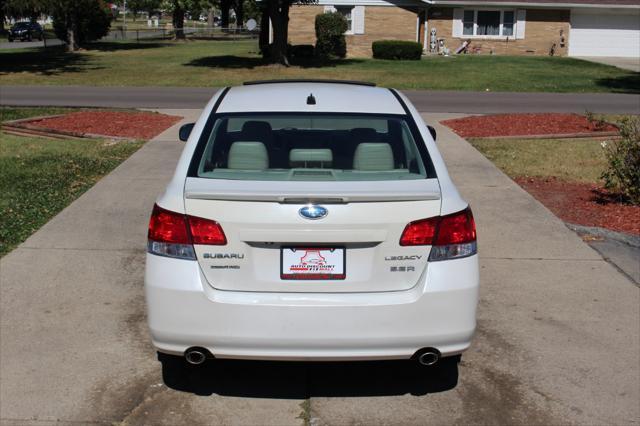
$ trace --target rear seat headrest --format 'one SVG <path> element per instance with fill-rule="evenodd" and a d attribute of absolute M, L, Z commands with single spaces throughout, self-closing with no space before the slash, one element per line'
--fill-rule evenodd
<path fill-rule="evenodd" d="M 390 145 L 386 143 L 377 143 L 363 142 L 358 145 L 355 151 L 353 162 L 353 169 L 363 171 L 379 171 L 394 170 L 394 159 L 392 149 Z"/>
<path fill-rule="evenodd" d="M 372 128 L 354 128 L 350 130 L 350 140 L 360 143 L 361 142 L 375 142 L 380 140 L 380 136 L 376 130 Z"/>
<path fill-rule="evenodd" d="M 264 143 L 252 141 L 237 141 L 232 144 L 229 150 L 227 165 L 228 169 L 255 170 L 266 170 L 269 166 L 269 158 L 267 150 Z"/>
<path fill-rule="evenodd" d="M 332 167 L 333 155 L 331 149 L 299 149 L 292 149 L 289 153 L 289 161 L 290 167 Z"/>
<path fill-rule="evenodd" d="M 258 136 L 262 136 L 264 137 L 271 134 L 272 130 L 271 126 L 268 122 L 264 121 L 246 121 L 243 125 L 241 131 L 244 134 L 249 134 Z"/>

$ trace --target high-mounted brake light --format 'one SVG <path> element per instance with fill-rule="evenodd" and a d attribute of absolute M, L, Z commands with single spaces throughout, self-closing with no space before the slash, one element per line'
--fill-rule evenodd
<path fill-rule="evenodd" d="M 196 260 L 193 244 L 212 245 L 226 245 L 226 237 L 220 225 L 212 220 L 190 216 L 166 210 L 154 205 L 149 225 L 148 236 L 148 251 L 153 254 L 184 259 Z"/>
<path fill-rule="evenodd" d="M 477 253 L 476 233 L 475 222 L 470 208 L 453 214 L 415 221 L 408 224 L 405 228 L 400 239 L 400 246 L 432 245 L 429 261 L 437 261 L 470 256 Z"/>

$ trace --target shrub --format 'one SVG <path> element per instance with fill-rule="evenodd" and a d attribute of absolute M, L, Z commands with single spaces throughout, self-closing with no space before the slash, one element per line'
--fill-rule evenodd
<path fill-rule="evenodd" d="M 294 58 L 309 58 L 314 56 L 315 48 L 313 45 L 302 44 L 300 45 L 289 45 L 289 55 Z"/>
<path fill-rule="evenodd" d="M 346 57 L 346 42 L 344 34 L 347 30 L 348 26 L 347 22 L 343 15 L 336 13 L 324 13 L 316 16 L 315 21 L 316 42 L 315 51 L 318 56 L 322 58 L 328 58 L 332 56 L 342 58 Z"/>
<path fill-rule="evenodd" d="M 421 58 L 423 47 L 420 43 L 411 41 L 393 40 L 381 40 L 372 42 L 373 57 L 377 59 L 406 60 L 418 60 Z"/>
<path fill-rule="evenodd" d="M 619 126 L 621 139 L 602 143 L 608 163 L 608 168 L 602 175 L 606 188 L 615 190 L 620 193 L 632 203 L 640 206 L 640 117 L 626 117 L 620 121 Z"/>
<path fill-rule="evenodd" d="M 100 0 L 80 0 L 80 4 L 63 1 L 53 2 L 52 13 L 54 30 L 57 37 L 62 40 L 68 43 L 68 29 L 74 29 L 75 42 L 79 45 L 88 42 L 97 40 L 108 34 L 111 22 L 112 16 L 110 9 L 107 4 Z"/>

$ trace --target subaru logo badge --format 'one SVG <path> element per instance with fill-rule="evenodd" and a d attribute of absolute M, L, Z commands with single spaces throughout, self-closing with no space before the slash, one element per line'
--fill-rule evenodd
<path fill-rule="evenodd" d="M 307 219 L 315 220 L 323 218 L 328 215 L 328 210 L 322 206 L 316 205 L 308 205 L 301 208 L 299 211 L 300 216 Z"/>

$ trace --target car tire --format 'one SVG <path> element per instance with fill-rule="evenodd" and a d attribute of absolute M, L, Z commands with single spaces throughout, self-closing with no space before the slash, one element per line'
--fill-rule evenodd
<path fill-rule="evenodd" d="M 12 38 L 8 38 L 8 42 L 13 42 L 13 39 Z"/>

